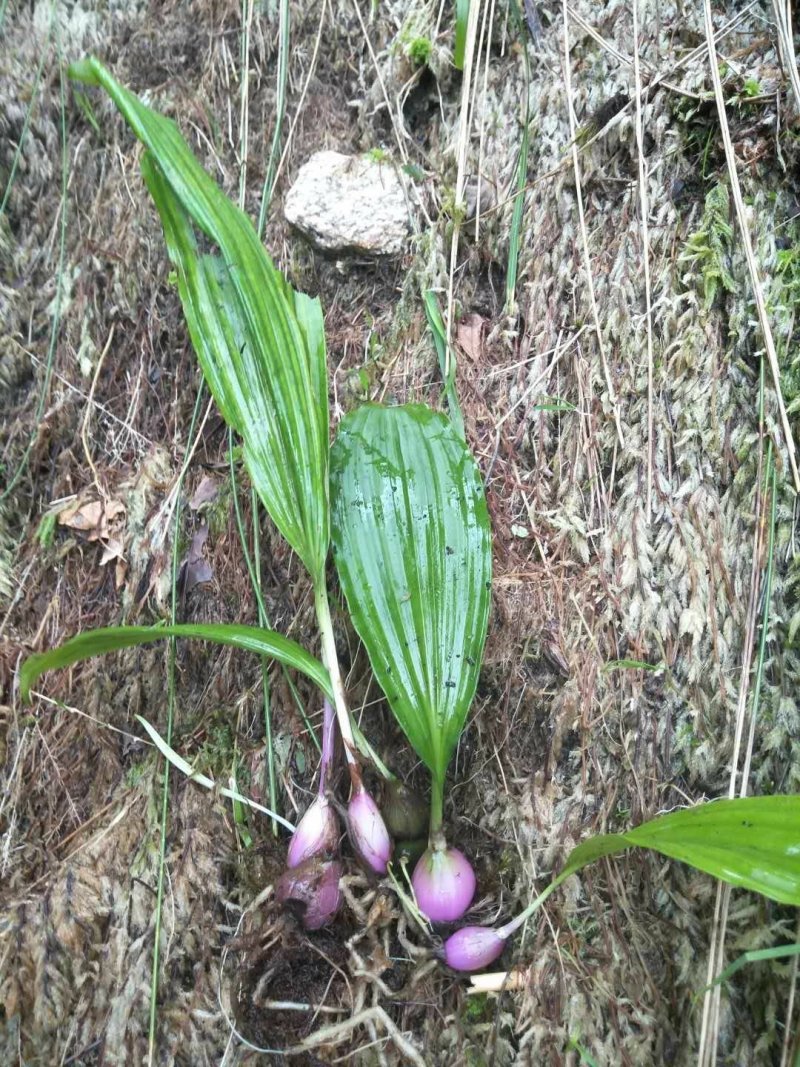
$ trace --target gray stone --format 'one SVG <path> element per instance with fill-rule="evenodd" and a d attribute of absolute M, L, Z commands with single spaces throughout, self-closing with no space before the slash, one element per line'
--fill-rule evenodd
<path fill-rule="evenodd" d="M 284 210 L 287 221 L 319 249 L 329 252 L 366 254 L 372 256 L 400 254 L 409 229 L 409 211 L 402 185 L 393 165 L 363 156 L 348 156 L 332 151 L 322 151 L 315 154 L 301 167 L 296 180 L 286 197 Z"/>

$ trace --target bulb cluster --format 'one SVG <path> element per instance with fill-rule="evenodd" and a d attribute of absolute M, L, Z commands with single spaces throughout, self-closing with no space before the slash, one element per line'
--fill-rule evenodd
<path fill-rule="evenodd" d="M 382 811 L 364 787 L 359 775 L 353 777 L 353 789 L 346 813 L 346 828 L 353 852 L 366 870 L 385 876 L 393 851 L 392 835 L 398 839 L 397 853 L 413 866 L 412 884 L 419 911 L 434 924 L 451 924 L 461 919 L 471 905 L 477 886 L 473 868 L 462 852 L 447 845 L 440 832 L 433 834 L 428 848 L 424 837 L 428 806 L 419 795 L 395 778 L 385 782 Z M 333 921 L 342 903 L 340 880 L 344 871 L 339 855 L 341 826 L 338 813 L 327 792 L 334 755 L 334 710 L 326 700 L 324 714 L 322 756 L 318 794 L 301 819 L 291 839 L 287 855 L 287 869 L 276 885 L 276 899 L 296 914 L 307 930 L 314 931 Z M 468 925 L 452 934 L 443 945 L 443 959 L 454 970 L 473 971 L 489 965 L 500 956 L 506 941 L 506 931 Z"/>
<path fill-rule="evenodd" d="M 287 854 L 287 869 L 277 883 L 276 896 L 278 901 L 297 914 L 306 929 L 313 930 L 319 929 L 333 920 L 341 904 L 340 880 L 343 873 L 342 863 L 338 857 L 341 835 L 339 816 L 327 793 L 329 776 L 333 765 L 335 741 L 334 735 L 335 715 L 331 704 L 326 700 L 324 710 L 322 754 L 318 795 L 302 817 L 290 841 Z M 385 874 L 392 851 L 392 841 L 375 801 L 364 788 L 359 776 L 354 776 L 354 788 L 347 812 L 347 830 L 354 852 L 366 868 L 380 875 Z"/>

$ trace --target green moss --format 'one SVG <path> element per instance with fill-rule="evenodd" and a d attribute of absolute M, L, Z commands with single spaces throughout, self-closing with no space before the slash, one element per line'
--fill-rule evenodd
<path fill-rule="evenodd" d="M 432 51 L 432 43 L 427 37 L 415 37 L 407 46 L 406 53 L 411 61 L 417 66 L 423 66 L 427 64 L 430 58 Z"/>
<path fill-rule="evenodd" d="M 51 512 L 43 515 L 39 523 L 36 533 L 36 539 L 41 547 L 44 549 L 50 548 L 54 543 L 57 520 L 57 516 L 55 512 Z"/>
<path fill-rule="evenodd" d="M 463 1015 L 465 1021 L 471 1023 L 476 1023 L 488 1020 L 493 1013 L 486 994 L 477 994 L 468 998 Z"/>
<path fill-rule="evenodd" d="M 735 293 L 736 285 L 729 266 L 732 245 L 733 231 L 730 221 L 729 194 L 726 185 L 721 183 L 712 187 L 706 195 L 703 217 L 699 228 L 688 239 L 681 261 L 689 266 L 688 277 L 695 282 L 702 295 L 705 311 L 709 310 L 720 292 Z"/>

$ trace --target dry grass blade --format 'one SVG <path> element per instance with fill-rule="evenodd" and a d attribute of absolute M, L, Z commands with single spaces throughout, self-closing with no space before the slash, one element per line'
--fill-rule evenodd
<path fill-rule="evenodd" d="M 773 7 L 777 26 L 780 54 L 788 74 L 798 111 L 800 112 L 800 76 L 798 72 L 797 61 L 794 44 L 794 32 L 792 26 L 791 0 L 773 0 Z"/>
<path fill-rule="evenodd" d="M 786 1017 L 784 1040 L 782 1045 L 780 1067 L 788 1067 L 791 1053 L 791 1045 L 794 1044 L 795 1048 L 794 1067 L 797 1067 L 797 1055 L 800 1051 L 797 1046 L 800 1039 L 800 1030 L 795 1036 L 792 1026 L 798 979 L 798 955 L 793 958 Z M 796 926 L 796 941 L 800 944 L 800 918 Z"/>
<path fill-rule="evenodd" d="M 285 145 L 272 182 L 272 189 L 276 185 L 281 174 L 290 150 L 297 125 L 300 118 L 308 91 L 316 70 L 324 26 L 327 7 L 325 0 L 320 5 L 320 16 L 308 73 L 304 82 L 297 108 L 289 130 Z M 259 221 L 259 233 L 263 223 Z"/>
<path fill-rule="evenodd" d="M 576 123 L 572 101 L 572 90 L 568 6 L 563 0 L 564 74 L 570 132 L 571 150 L 575 180 L 575 189 L 579 218 L 582 252 L 595 332 L 600 353 L 605 381 L 613 411 L 618 440 L 621 447 L 625 446 L 618 404 L 611 377 L 609 365 L 605 348 L 593 280 L 586 225 L 581 180 L 581 175 L 576 136 Z"/>
<path fill-rule="evenodd" d="M 633 0 L 633 54 L 636 95 L 636 137 L 642 240 L 642 256 L 644 280 L 647 346 L 647 516 L 649 521 L 652 511 L 653 469 L 654 441 L 653 436 L 653 353 L 652 298 L 650 268 L 650 248 L 648 214 L 649 210 L 646 167 L 644 154 L 642 88 L 639 49 L 640 45 L 639 30 L 639 0 Z"/>
<path fill-rule="evenodd" d="M 729 127 L 723 90 L 714 40 L 713 24 L 710 0 L 704 0 L 704 16 L 709 65 L 713 84 L 728 173 L 736 211 L 737 220 L 743 243 L 760 325 L 768 357 L 787 451 L 796 491 L 800 493 L 800 472 L 797 465 L 796 448 L 781 389 L 780 372 L 776 348 L 768 314 L 760 275 L 754 252 L 738 175 L 737 164 Z"/>

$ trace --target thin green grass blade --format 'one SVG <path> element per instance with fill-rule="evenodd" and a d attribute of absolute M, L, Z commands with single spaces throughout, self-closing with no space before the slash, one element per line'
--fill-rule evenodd
<path fill-rule="evenodd" d="M 524 195 L 527 181 L 530 139 L 530 82 L 531 78 L 530 59 L 527 46 L 527 33 L 521 12 L 516 0 L 512 0 L 510 9 L 521 43 L 525 76 L 524 91 L 525 95 L 522 111 L 522 137 L 516 171 L 515 186 L 515 200 L 510 230 L 506 287 L 506 312 L 510 313 L 515 306 L 519 256 L 524 207 Z"/>
<path fill-rule="evenodd" d="M 31 655 L 21 667 L 19 678 L 22 700 L 28 703 L 32 687 L 44 672 L 65 667 L 99 655 L 172 637 L 200 639 L 249 651 L 271 658 L 306 675 L 332 700 L 332 693 L 328 673 L 320 662 L 294 641 L 274 631 L 240 624 L 178 624 L 172 625 L 111 627 L 87 631 L 48 651 Z"/>
<path fill-rule="evenodd" d="M 456 0 L 456 19 L 454 53 L 454 65 L 457 70 L 463 70 L 464 66 L 467 28 L 470 6 L 470 0 Z"/>
<path fill-rule="evenodd" d="M 158 1026 L 158 992 L 160 976 L 161 942 L 169 812 L 170 780 L 169 762 L 165 762 L 162 783 L 155 913 L 155 923 L 151 972 L 148 1035 L 148 1063 L 154 1063 Z M 192 453 L 196 441 L 195 432 L 205 391 L 201 382 L 197 394 L 187 438 L 186 459 L 181 467 L 177 486 L 178 500 L 173 519 L 174 524 L 171 565 L 170 600 L 170 624 L 175 625 L 177 616 L 177 590 L 179 562 L 181 499 L 188 458 Z M 167 733 L 166 746 L 171 742 L 175 715 L 176 695 L 176 641 L 174 637 L 169 640 L 169 651 L 167 669 Z"/>
<path fill-rule="evenodd" d="M 261 204 L 257 226 L 257 233 L 260 238 L 263 233 L 267 214 L 274 190 L 281 147 L 283 122 L 285 117 L 288 76 L 288 60 L 290 41 L 290 0 L 280 0 L 279 17 L 279 32 L 275 124 L 262 192 Z"/>
<path fill-rule="evenodd" d="M 448 370 L 446 332 L 437 296 L 434 290 L 424 290 L 423 301 L 428 325 L 434 341 L 448 405 L 450 420 L 461 439 L 465 440 L 464 423 L 455 385 L 456 360 L 451 353 Z"/>
<path fill-rule="evenodd" d="M 269 259 L 250 220 L 220 190 L 195 159 L 173 122 L 146 107 L 137 97 L 119 85 L 97 59 L 89 59 L 69 68 L 73 79 L 103 86 L 148 152 L 142 162 L 146 180 L 162 220 L 169 254 L 175 268 L 189 331 L 210 388 L 226 421 L 243 437 L 245 461 L 253 483 L 273 521 L 306 566 L 316 584 L 322 580 L 329 542 L 327 377 L 322 315 L 318 302 L 294 293 Z M 202 255 L 196 238 L 198 229 L 217 247 L 213 255 Z"/>
<path fill-rule="evenodd" d="M 480 474 L 471 454 L 446 417 L 418 404 L 389 408 L 367 403 L 342 421 L 331 455 L 333 541 L 337 568 L 354 624 L 368 652 L 374 672 L 403 731 L 438 783 L 442 782 L 475 692 L 487 628 L 491 578 L 491 540 L 489 519 Z"/>
<path fill-rule="evenodd" d="M 779 959 L 785 959 L 800 955 L 800 943 L 794 943 L 763 949 L 746 951 L 721 972 L 712 982 L 695 994 L 695 999 L 698 999 L 710 990 L 728 980 L 740 970 L 751 963 L 764 962 Z"/>

